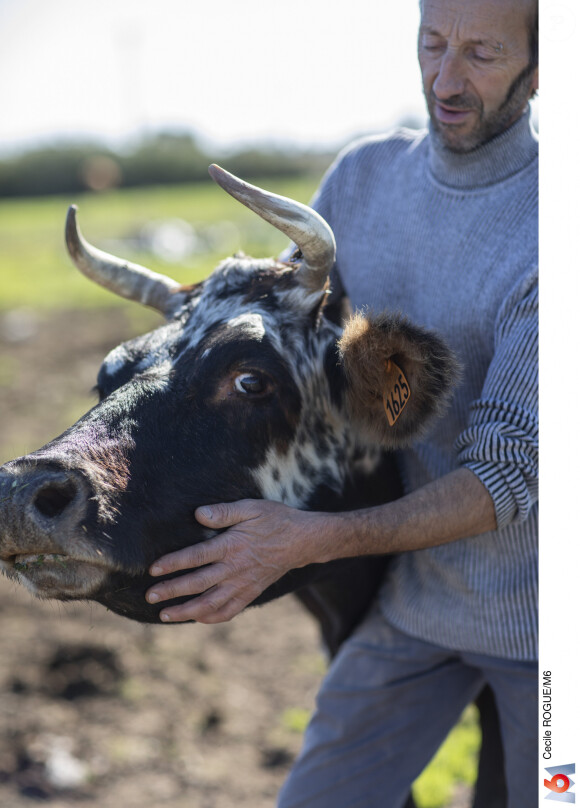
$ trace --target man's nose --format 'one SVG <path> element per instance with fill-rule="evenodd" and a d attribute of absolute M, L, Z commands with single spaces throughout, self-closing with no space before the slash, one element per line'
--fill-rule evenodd
<path fill-rule="evenodd" d="M 455 95 L 459 95 L 463 93 L 465 89 L 466 82 L 464 60 L 460 55 L 451 51 L 446 51 L 441 60 L 438 73 L 433 85 L 433 91 L 436 97 L 442 101 Z"/>

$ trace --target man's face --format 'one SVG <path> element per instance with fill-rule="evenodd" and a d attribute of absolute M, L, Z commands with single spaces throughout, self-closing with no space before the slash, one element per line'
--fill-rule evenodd
<path fill-rule="evenodd" d="M 522 113 L 533 91 L 537 89 L 538 71 L 530 67 L 528 22 L 531 4 L 529 0 L 423 0 L 418 49 L 424 91 L 432 124 L 445 146 L 454 151 L 463 153 L 473 150 L 509 127 Z"/>

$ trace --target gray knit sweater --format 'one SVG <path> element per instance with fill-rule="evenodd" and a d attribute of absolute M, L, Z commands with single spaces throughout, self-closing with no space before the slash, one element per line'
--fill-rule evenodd
<path fill-rule="evenodd" d="M 462 380 L 447 411 L 421 442 L 401 455 L 405 489 L 412 490 L 463 465 L 472 470 L 487 487 L 495 505 L 498 530 L 434 548 L 400 554 L 389 571 L 379 598 L 386 617 L 405 632 L 445 647 L 515 659 L 534 659 L 537 655 L 537 273 L 538 251 L 537 202 L 538 143 L 527 114 L 500 136 L 468 155 L 456 155 L 443 148 L 430 134 L 399 130 L 387 136 L 363 139 L 343 152 L 328 172 L 313 205 L 333 227 L 337 242 L 337 268 L 344 288 L 355 308 L 398 310 L 444 336 L 463 364 Z"/>

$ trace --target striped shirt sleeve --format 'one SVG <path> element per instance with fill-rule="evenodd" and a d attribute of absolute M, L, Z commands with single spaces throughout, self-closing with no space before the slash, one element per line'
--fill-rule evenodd
<path fill-rule="evenodd" d="M 498 315 L 495 326 L 495 352 L 486 377 L 481 397 L 471 404 L 468 426 L 458 438 L 456 444 L 459 462 L 474 472 L 488 489 L 494 502 L 498 528 L 526 519 L 538 496 L 538 295 L 537 272 L 520 285 L 507 298 Z"/>

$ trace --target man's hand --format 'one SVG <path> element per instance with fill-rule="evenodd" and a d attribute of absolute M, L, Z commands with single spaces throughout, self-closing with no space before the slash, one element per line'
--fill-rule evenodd
<path fill-rule="evenodd" d="M 157 584 L 148 591 L 146 597 L 151 604 L 181 596 L 198 595 L 195 599 L 163 609 L 160 618 L 165 622 L 178 622 L 192 620 L 204 623 L 215 623 L 230 620 L 254 600 L 270 585 L 291 569 L 303 566 L 314 561 L 312 543 L 309 539 L 321 515 L 299 511 L 282 504 L 260 500 L 244 500 L 234 503 L 205 506 L 196 510 L 196 519 L 206 527 L 230 529 L 206 541 L 164 556 L 155 562 L 150 569 L 151 576 L 163 575 L 185 569 L 202 568 Z"/>
<path fill-rule="evenodd" d="M 230 527 L 225 532 L 207 541 L 165 556 L 154 563 L 150 571 L 153 576 L 199 567 L 203 568 L 155 585 L 147 593 L 148 602 L 155 603 L 180 596 L 200 595 L 193 600 L 163 609 L 161 619 L 167 623 L 194 619 L 205 624 L 230 620 L 254 600 L 270 585 L 291 569 L 339 558 L 420 550 L 493 530 L 497 526 L 494 504 L 485 486 L 470 469 L 460 468 L 391 503 L 361 510 L 337 513 L 304 512 L 279 503 L 260 500 L 244 500 L 235 503 L 206 506 L 196 510 L 196 517 L 201 524 L 216 529 Z"/>

